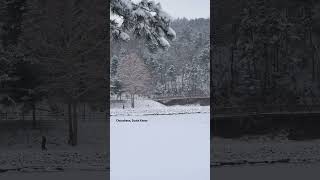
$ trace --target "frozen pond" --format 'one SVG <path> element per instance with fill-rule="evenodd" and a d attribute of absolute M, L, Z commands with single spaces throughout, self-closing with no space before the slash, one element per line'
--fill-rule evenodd
<path fill-rule="evenodd" d="M 111 143 L 111 153 L 110 157 L 111 169 L 111 180 L 193 180 L 197 179 L 206 180 L 210 179 L 210 113 L 195 113 L 193 114 L 159 115 L 123 116 L 111 116 Z"/>

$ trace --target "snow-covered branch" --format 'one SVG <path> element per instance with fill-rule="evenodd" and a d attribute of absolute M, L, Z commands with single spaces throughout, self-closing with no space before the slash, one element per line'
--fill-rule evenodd
<path fill-rule="evenodd" d="M 160 4 L 153 1 L 147 0 L 143 0 L 139 3 L 135 3 L 129 0 L 111 0 L 111 8 L 112 16 L 110 17 L 111 21 L 111 25 L 110 26 L 112 35 L 117 39 L 121 39 L 127 41 L 130 39 L 129 33 L 137 37 L 142 37 L 146 39 L 146 41 L 151 49 L 155 49 L 159 47 L 164 48 L 168 48 L 170 45 L 169 40 L 175 39 L 176 35 L 175 31 L 170 27 L 171 18 L 162 8 Z M 121 23 L 119 19 L 123 20 Z"/>

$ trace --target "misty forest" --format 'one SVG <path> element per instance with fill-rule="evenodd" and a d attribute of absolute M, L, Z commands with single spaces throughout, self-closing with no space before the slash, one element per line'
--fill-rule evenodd
<path fill-rule="evenodd" d="M 297 105 L 301 104 L 310 105 L 319 104 L 320 61 L 319 51 L 320 43 L 319 29 L 320 27 L 320 3 L 316 1 L 304 1 L 296 0 L 292 1 L 282 0 L 278 1 L 268 0 L 259 0 L 241 1 L 228 0 L 224 1 L 216 1 L 214 5 L 214 22 L 212 26 L 214 33 L 213 59 L 212 63 L 214 103 L 218 106 L 232 106 L 273 104 L 280 105 Z"/>

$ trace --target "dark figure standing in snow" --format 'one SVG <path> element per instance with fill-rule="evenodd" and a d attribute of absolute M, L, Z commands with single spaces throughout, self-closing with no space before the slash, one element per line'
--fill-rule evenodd
<path fill-rule="evenodd" d="M 44 136 L 42 136 L 42 140 L 41 145 L 42 150 L 47 150 L 46 145 L 46 137 Z"/>
<path fill-rule="evenodd" d="M 125 107 L 123 103 L 123 105 L 123 110 Z"/>

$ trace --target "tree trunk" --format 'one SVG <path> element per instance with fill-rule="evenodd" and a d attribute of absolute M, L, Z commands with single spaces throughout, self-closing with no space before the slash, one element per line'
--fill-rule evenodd
<path fill-rule="evenodd" d="M 131 107 L 134 108 L 135 107 L 134 100 L 134 96 L 136 95 L 132 94 L 131 95 Z"/>
<path fill-rule="evenodd" d="M 72 125 L 73 123 L 73 135 L 72 146 L 76 146 L 78 143 L 78 119 L 77 114 L 78 116 L 77 109 L 77 104 L 75 101 L 73 104 L 73 118 L 72 123 L 73 121 Z"/>
<path fill-rule="evenodd" d="M 316 78 L 315 77 L 315 59 L 313 51 L 311 54 L 312 54 L 312 81 L 314 82 Z"/>
<path fill-rule="evenodd" d="M 279 72 L 279 48 L 277 45 L 276 52 L 276 72 Z"/>
<path fill-rule="evenodd" d="M 87 120 L 86 119 L 86 104 L 84 102 L 83 107 L 83 121 Z"/>
<path fill-rule="evenodd" d="M 68 117 L 69 131 L 69 135 L 68 144 L 71 145 L 72 145 L 73 135 L 73 129 L 72 116 L 72 112 L 71 103 L 68 103 Z"/>
<path fill-rule="evenodd" d="M 230 88 L 231 92 L 229 93 L 232 93 L 234 81 L 234 48 L 232 45 L 231 49 L 231 53 L 230 64 L 230 77 L 231 75 Z"/>
<path fill-rule="evenodd" d="M 184 70 L 185 71 L 183 67 L 181 78 L 181 88 L 180 93 L 181 95 L 184 90 L 184 72 L 185 74 Z"/>
<path fill-rule="evenodd" d="M 315 53 L 315 49 L 313 45 L 312 32 L 312 30 L 310 26 L 309 33 L 309 39 L 310 37 L 309 42 L 310 40 L 309 44 L 310 43 L 312 58 L 312 79 L 313 81 L 317 80 L 316 77 L 316 64 Z"/>
<path fill-rule="evenodd" d="M 32 116 L 33 120 L 32 121 L 32 126 L 34 130 L 36 127 L 36 106 L 34 102 L 32 105 Z"/>

